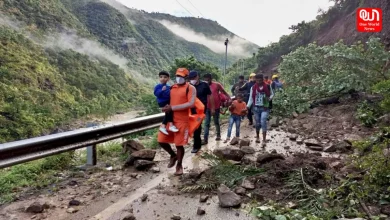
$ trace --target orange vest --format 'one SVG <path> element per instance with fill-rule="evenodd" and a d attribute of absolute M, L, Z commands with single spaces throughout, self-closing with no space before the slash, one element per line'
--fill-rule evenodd
<path fill-rule="evenodd" d="M 205 112 L 205 107 L 203 103 L 197 98 L 196 98 L 195 102 L 195 106 L 196 114 L 192 114 L 191 109 L 189 111 L 189 136 L 192 137 L 195 131 L 196 130 L 200 127 L 205 117 L 204 110 Z"/>

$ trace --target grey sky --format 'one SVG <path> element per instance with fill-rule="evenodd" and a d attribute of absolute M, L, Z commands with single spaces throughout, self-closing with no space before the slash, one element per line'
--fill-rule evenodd
<path fill-rule="evenodd" d="M 229 30 L 240 36 L 261 46 L 267 45 L 278 40 L 282 35 L 291 33 L 288 27 L 303 20 L 308 21 L 314 20 L 317 15 L 318 8 L 326 9 L 332 4 L 327 0 L 117 0 L 128 7 L 132 7 L 138 9 L 142 9 L 148 12 L 160 12 L 167 13 L 178 16 L 189 16 L 193 15 L 202 17 L 201 14 L 206 18 L 214 20 Z M 189 14 L 186 9 L 192 13 Z"/>

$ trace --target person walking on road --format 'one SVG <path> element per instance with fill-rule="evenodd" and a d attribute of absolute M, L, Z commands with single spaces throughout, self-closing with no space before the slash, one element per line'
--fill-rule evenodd
<path fill-rule="evenodd" d="M 214 115 L 215 110 L 214 101 L 210 87 L 208 83 L 201 81 L 200 82 L 200 77 L 198 73 L 195 71 L 190 71 L 188 79 L 189 78 L 190 82 L 196 89 L 197 98 L 204 104 L 205 108 L 205 112 L 206 114 L 208 105 L 207 107 L 208 101 L 211 105 L 209 109 L 211 110 L 211 115 Z M 193 138 L 194 138 L 194 144 L 191 153 L 197 153 L 201 148 L 202 143 L 201 136 L 202 128 L 200 125 L 199 128 L 195 130 Z"/>
<path fill-rule="evenodd" d="M 249 81 L 242 86 L 239 90 L 240 91 L 244 92 L 244 100 L 247 104 L 249 101 L 251 89 L 255 83 L 255 73 L 251 73 L 249 77 Z M 249 125 L 253 125 L 253 116 L 252 109 L 249 108 L 248 111 L 247 116 L 249 121 Z"/>
<path fill-rule="evenodd" d="M 231 140 L 230 139 L 232 131 L 233 124 L 235 124 L 236 128 L 236 133 L 235 138 L 231 141 L 237 140 L 234 142 L 238 142 L 239 140 L 240 135 L 240 131 L 241 117 L 246 114 L 247 110 L 247 108 L 246 104 L 243 100 L 243 96 L 242 94 L 238 94 L 236 98 L 236 100 L 234 100 L 229 108 L 229 110 L 231 113 L 229 120 L 229 123 L 227 137 L 224 143 L 226 143 Z"/>
<path fill-rule="evenodd" d="M 243 92 L 238 90 L 243 86 L 244 86 L 245 82 L 244 81 L 244 76 L 242 75 L 240 75 L 237 83 L 234 84 L 231 90 L 233 96 L 237 96 L 239 93 L 243 94 Z"/>
<path fill-rule="evenodd" d="M 221 102 L 220 93 L 224 94 L 228 100 L 229 101 L 230 101 L 230 97 L 228 93 L 226 92 L 221 84 L 212 80 L 212 74 L 208 73 L 204 75 L 204 79 L 208 84 L 210 87 L 212 93 L 214 105 L 211 104 L 211 100 L 210 99 L 207 105 L 205 125 L 204 139 L 203 140 L 202 145 L 208 144 L 209 130 L 210 126 L 211 116 L 213 115 L 214 122 L 216 129 L 216 141 L 220 141 L 221 139 L 221 135 L 219 118 L 220 114 Z M 216 110 L 211 109 L 212 106 L 214 106 Z"/>
<path fill-rule="evenodd" d="M 183 175 L 183 170 L 182 161 L 184 157 L 184 146 L 188 143 L 189 133 L 189 110 L 195 106 L 196 95 L 196 91 L 195 87 L 186 82 L 186 78 L 190 72 L 185 68 L 179 68 L 176 72 L 176 83 L 171 87 L 170 96 L 170 104 L 162 108 L 162 112 L 167 112 L 174 111 L 173 120 L 178 130 L 176 133 L 170 132 L 166 135 L 161 132 L 158 133 L 158 143 L 164 150 L 170 154 L 170 161 L 168 165 L 168 168 L 174 167 L 177 162 L 175 175 Z M 174 143 L 177 149 L 177 153 L 174 152 L 169 143 Z"/>
<path fill-rule="evenodd" d="M 263 136 L 262 145 L 264 148 L 266 145 L 267 123 L 269 112 L 269 101 L 273 99 L 274 94 L 271 86 L 266 84 L 263 80 L 263 74 L 257 74 L 255 78 L 257 83 L 251 88 L 250 95 L 247 107 L 249 110 L 253 106 L 253 112 L 255 117 L 256 125 L 256 143 L 260 143 L 260 138 L 259 134 L 261 128 Z"/>

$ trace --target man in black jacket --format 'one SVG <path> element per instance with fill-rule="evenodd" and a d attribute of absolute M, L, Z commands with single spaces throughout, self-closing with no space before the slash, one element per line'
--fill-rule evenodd
<path fill-rule="evenodd" d="M 249 78 L 249 82 L 246 83 L 238 90 L 244 92 L 245 102 L 248 103 L 250 93 L 252 86 L 256 83 L 255 78 L 256 74 L 255 73 L 251 73 Z M 248 109 L 248 113 L 247 116 L 249 121 L 249 125 L 253 125 L 253 116 L 252 109 Z"/>

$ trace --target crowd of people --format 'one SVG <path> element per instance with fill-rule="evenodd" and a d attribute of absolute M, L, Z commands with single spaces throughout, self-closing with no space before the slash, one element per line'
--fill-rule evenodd
<path fill-rule="evenodd" d="M 233 125 L 235 125 L 236 130 L 234 140 L 237 141 L 240 137 L 240 129 L 241 123 L 246 116 L 249 121 L 249 125 L 255 127 L 256 133 L 256 143 L 261 143 L 262 147 L 266 147 L 267 122 L 269 114 L 272 109 L 272 102 L 275 92 L 279 91 L 283 89 L 283 85 L 279 80 L 276 74 L 272 76 L 272 80 L 262 74 L 251 73 L 247 82 L 244 76 L 238 76 L 238 82 L 233 85 L 231 91 L 234 98 L 232 99 L 219 82 L 213 80 L 212 74 L 208 73 L 204 74 L 202 81 L 200 74 L 194 70 L 190 71 L 185 68 L 178 68 L 175 74 L 175 83 L 171 86 L 167 85 L 170 79 L 170 74 L 164 70 L 159 73 L 160 83 L 154 87 L 154 92 L 159 106 L 165 114 L 164 119 L 159 129 L 158 138 L 158 143 L 170 156 L 168 168 L 176 166 L 176 170 L 175 175 L 183 175 L 183 170 L 182 161 L 184 157 L 184 146 L 188 144 L 189 137 L 193 137 L 192 153 L 196 153 L 200 150 L 202 145 L 208 144 L 211 119 L 212 117 L 216 131 L 216 141 L 221 141 L 220 114 L 224 114 L 223 108 L 227 108 L 230 113 L 228 130 L 226 139 L 224 140 L 224 144 L 230 141 Z M 177 151 L 174 152 L 170 144 L 175 144 Z M 204 132 L 202 141 L 202 123 L 204 120 Z M 262 140 L 260 140 L 260 129 L 262 132 Z"/>

